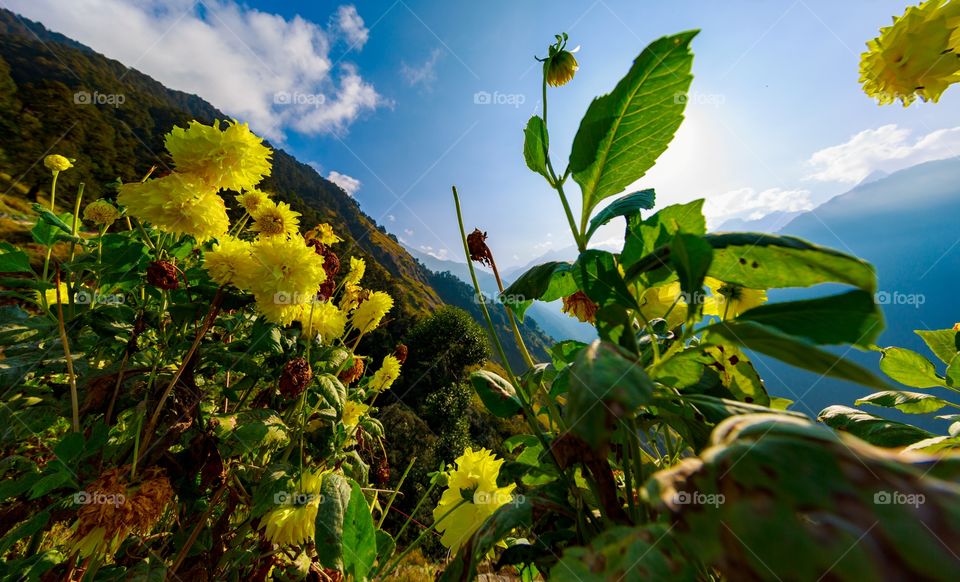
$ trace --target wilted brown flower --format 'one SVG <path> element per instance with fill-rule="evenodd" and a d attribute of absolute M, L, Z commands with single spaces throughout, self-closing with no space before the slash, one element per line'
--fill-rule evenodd
<path fill-rule="evenodd" d="M 492 253 L 486 243 L 487 233 L 476 229 L 467 237 L 468 248 L 471 260 L 491 267 L 493 263 Z"/>
<path fill-rule="evenodd" d="M 562 311 L 576 318 L 582 322 L 595 323 L 595 317 L 598 307 L 586 294 L 581 291 L 577 292 L 569 296 L 563 298 L 563 304 Z"/>
<path fill-rule="evenodd" d="M 396 346 L 395 350 L 393 355 L 396 357 L 400 364 L 405 364 L 409 351 L 406 345 L 401 343 Z"/>
<path fill-rule="evenodd" d="M 360 357 L 354 356 L 353 361 L 353 365 L 349 368 L 340 372 L 338 378 L 346 385 L 351 384 L 359 379 L 363 375 L 365 368 L 364 362 Z"/>
<path fill-rule="evenodd" d="M 178 289 L 179 283 L 178 274 L 176 266 L 169 262 L 160 260 L 162 261 L 154 261 L 150 263 L 147 269 L 147 282 L 158 288 L 168 290 Z"/>
<path fill-rule="evenodd" d="M 312 379 L 312 371 L 310 366 L 306 359 L 300 357 L 289 361 L 285 366 L 282 372 L 279 382 L 279 390 L 283 396 L 289 399 L 293 399 L 299 397 Z"/>

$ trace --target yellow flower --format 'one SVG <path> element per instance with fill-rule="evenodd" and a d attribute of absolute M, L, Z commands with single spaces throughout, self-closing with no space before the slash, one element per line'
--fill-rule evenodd
<path fill-rule="evenodd" d="M 401 365 L 398 359 L 392 355 L 388 355 L 384 357 L 381 368 L 374 374 L 369 386 L 374 390 L 380 391 L 389 389 L 395 380 L 400 376 Z"/>
<path fill-rule="evenodd" d="M 881 35 L 867 43 L 868 49 L 862 56 L 860 66 L 860 81 L 866 94 L 877 99 L 882 104 L 889 104 L 898 99 L 907 107 L 918 97 L 925 101 L 937 102 L 946 88 L 960 79 L 960 0 L 928 0 L 920 5 L 909 7 L 900 18 L 895 17 L 893 26 L 881 28 Z"/>
<path fill-rule="evenodd" d="M 735 284 L 730 284 L 711 277 L 706 277 L 705 283 L 712 293 L 711 297 L 705 298 L 703 311 L 704 315 L 713 315 L 725 319 L 734 318 L 746 311 L 767 302 L 767 296 L 765 291 L 746 288 Z"/>
<path fill-rule="evenodd" d="M 347 400 L 344 404 L 342 417 L 342 421 L 346 428 L 348 433 L 358 426 L 360 421 L 361 417 L 367 413 L 370 407 L 365 404 Z"/>
<path fill-rule="evenodd" d="M 311 339 L 319 336 L 324 343 L 329 343 L 343 335 L 348 316 L 334 304 L 328 301 L 312 301 L 301 306 L 295 321 L 300 322 L 303 328 L 303 334 Z"/>
<path fill-rule="evenodd" d="M 165 144 L 175 163 L 178 171 L 191 173 L 198 176 L 217 190 L 224 189 L 239 191 L 252 189 L 271 173 L 271 150 L 262 143 L 262 139 L 251 132 L 246 123 L 228 122 L 222 131 L 218 120 L 211 127 L 192 120 L 187 129 L 176 127 L 166 136 Z"/>
<path fill-rule="evenodd" d="M 473 450 L 468 447 L 462 455 L 455 460 L 456 468 L 448 474 L 448 486 L 433 512 L 433 516 L 438 530 L 442 532 L 441 543 L 454 552 L 500 507 L 510 502 L 515 485 L 511 484 L 505 487 L 497 487 L 497 480 L 503 460 L 498 460 L 492 452 L 486 449 Z"/>
<path fill-rule="evenodd" d="M 118 202 L 127 208 L 128 212 L 140 220 L 147 222 L 164 231 L 176 234 L 188 234 L 200 241 L 224 235 L 230 226 L 224 202 L 215 191 L 192 176 L 178 173 L 174 173 L 167 176 L 142 183 L 132 183 L 121 185 Z"/>
<path fill-rule="evenodd" d="M 52 154 L 46 156 L 44 159 L 44 165 L 50 170 L 55 173 L 67 170 L 73 167 L 72 160 L 58 154 Z"/>
<path fill-rule="evenodd" d="M 230 236 L 224 236 L 218 243 L 214 245 L 212 251 L 206 253 L 204 257 L 204 265 L 210 276 L 214 281 L 222 285 L 231 284 L 242 289 L 246 289 L 250 280 L 254 266 L 254 260 L 251 253 L 252 243 Z"/>
<path fill-rule="evenodd" d="M 543 60 L 544 74 L 546 81 L 550 86 L 557 87 L 564 85 L 572 80 L 579 66 L 573 54 L 579 50 L 579 46 L 571 51 L 566 50 L 568 35 L 564 33 L 561 35 L 556 35 L 557 42 L 549 47 L 549 56 Z"/>
<path fill-rule="evenodd" d="M 92 222 L 100 226 L 109 227 L 119 216 L 119 212 L 117 208 L 107 200 L 100 199 L 92 202 L 85 207 L 83 215 L 84 219 Z"/>
<path fill-rule="evenodd" d="M 365 273 L 365 262 L 363 258 L 351 257 L 350 260 L 350 269 L 348 274 L 344 277 L 344 281 L 346 284 L 359 285 L 359 284 Z"/>
<path fill-rule="evenodd" d="M 298 313 L 302 305 L 313 299 L 326 276 L 323 266 L 323 257 L 316 254 L 312 248 L 307 247 L 302 237 L 296 235 L 290 238 L 280 237 L 261 238 L 252 243 L 251 250 L 254 259 L 247 284 L 253 293 L 260 311 L 271 321 L 285 325 L 291 323 Z"/>
<path fill-rule="evenodd" d="M 254 223 L 250 229 L 257 232 L 263 237 L 274 236 L 291 236 L 299 233 L 299 218 L 300 214 L 290 209 L 289 205 L 283 202 L 277 203 L 267 200 L 259 205 L 255 212 L 251 213 L 254 219 Z"/>
<path fill-rule="evenodd" d="M 333 227 L 327 223 L 322 223 L 310 230 L 304 237 L 308 240 L 316 240 L 325 245 L 332 245 L 342 241 L 343 239 L 335 234 Z"/>
<path fill-rule="evenodd" d="M 349 311 L 355 309 L 359 304 L 362 297 L 365 292 L 359 285 L 348 282 L 346 282 L 344 286 L 344 292 L 339 303 L 340 308 L 345 311 Z"/>
<path fill-rule="evenodd" d="M 668 328 L 673 329 L 685 322 L 688 312 L 688 306 L 685 299 L 681 294 L 681 287 L 678 281 L 661 286 L 647 289 L 641 297 L 641 314 L 648 320 L 661 318 L 666 319 Z"/>
<path fill-rule="evenodd" d="M 244 192 L 236 197 L 237 202 L 245 209 L 247 213 L 253 215 L 259 207 L 263 204 L 270 202 L 270 199 L 267 194 L 257 189 L 252 189 Z"/>
<path fill-rule="evenodd" d="M 361 302 L 354 312 L 352 322 L 354 327 L 362 334 L 367 333 L 378 327 L 381 321 L 386 314 L 393 306 L 394 302 L 388 293 L 377 291 L 371 293 L 367 299 Z"/>
<path fill-rule="evenodd" d="M 48 306 L 54 306 L 58 304 L 57 295 L 58 288 L 55 286 L 43 291 L 43 296 Z M 61 281 L 59 285 L 59 303 L 64 304 L 69 304 L 70 300 L 67 282 Z M 37 295 L 37 300 L 38 304 L 42 304 L 41 301 L 40 293 L 38 290 Z"/>
<path fill-rule="evenodd" d="M 306 471 L 299 480 L 293 480 L 298 491 L 290 492 L 285 496 L 275 496 L 274 499 L 281 501 L 282 505 L 266 514 L 262 519 L 265 529 L 265 536 L 272 543 L 279 545 L 296 545 L 304 543 L 314 538 L 315 534 L 315 522 L 321 498 L 320 489 L 322 482 L 322 473 L 318 471 Z"/>
<path fill-rule="evenodd" d="M 562 311 L 582 322 L 591 323 L 595 323 L 595 317 L 598 307 L 586 294 L 578 290 L 577 292 L 569 296 L 563 298 L 563 302 Z"/>

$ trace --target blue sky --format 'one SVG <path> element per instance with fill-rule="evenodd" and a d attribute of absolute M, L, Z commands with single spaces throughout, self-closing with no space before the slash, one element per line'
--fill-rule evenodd
<path fill-rule="evenodd" d="M 646 44 L 662 35 L 699 27 L 688 118 L 662 162 L 636 186 L 656 188 L 660 205 L 706 196 L 712 224 L 734 216 L 759 216 L 776 209 L 804 209 L 848 189 L 873 170 L 893 171 L 924 160 L 960 155 L 960 90 L 948 91 L 939 104 L 877 107 L 858 88 L 858 60 L 865 42 L 908 5 L 903 0 L 753 0 L 661 2 L 631 0 L 446 2 L 432 1 L 277 2 L 77 0 L 68 5 L 50 0 L 5 0 L 2 4 L 144 72 L 172 87 L 197 93 L 228 113 L 246 120 L 299 158 L 351 188 L 364 210 L 412 247 L 443 257 L 460 258 L 450 185 L 459 185 L 469 228 L 486 229 L 502 264 L 521 264 L 546 251 L 571 244 L 560 205 L 542 179 L 526 170 L 521 154 L 523 125 L 539 109 L 539 69 L 532 56 L 543 55 L 554 34 L 568 31 L 582 68 L 570 85 L 550 91 L 551 146 L 555 166 L 563 167 L 579 120 L 593 96 L 610 91 Z M 618 223 L 595 237 L 599 241 L 620 235 Z M 476 104 L 480 91 L 501 103 Z"/>

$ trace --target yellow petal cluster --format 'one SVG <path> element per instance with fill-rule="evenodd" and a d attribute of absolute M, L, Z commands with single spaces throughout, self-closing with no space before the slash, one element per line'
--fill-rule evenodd
<path fill-rule="evenodd" d="M 368 298 L 360 303 L 353 313 L 352 320 L 353 327 L 363 334 L 368 333 L 377 327 L 385 316 L 393 306 L 394 302 L 390 295 L 380 291 L 370 292 Z"/>
<path fill-rule="evenodd" d="M 251 244 L 251 252 L 253 259 L 249 278 L 246 282 L 249 291 L 253 293 L 259 310 L 272 322 L 286 325 L 290 323 L 301 313 L 302 306 L 313 300 L 321 284 L 327 278 L 323 266 L 323 257 L 307 246 L 303 238 L 297 235 L 292 237 L 272 237 L 260 238 Z"/>
<path fill-rule="evenodd" d="M 365 404 L 347 400 L 344 404 L 342 416 L 342 421 L 346 428 L 348 433 L 358 426 L 360 421 L 361 417 L 367 413 L 370 407 Z"/>
<path fill-rule="evenodd" d="M 253 215 L 261 205 L 270 202 L 270 199 L 268 195 L 260 190 L 256 189 L 250 189 L 236 196 L 236 200 L 247 213 Z"/>
<path fill-rule="evenodd" d="M 265 536 L 271 542 L 278 545 L 296 545 L 304 543 L 314 538 L 315 534 L 315 522 L 321 498 L 320 489 L 322 482 L 322 473 L 318 471 L 306 471 L 300 479 L 295 481 L 298 485 L 299 490 L 295 495 L 283 500 L 283 504 L 264 515 L 262 522 L 265 528 Z"/>
<path fill-rule="evenodd" d="M 486 449 L 474 450 L 468 447 L 462 455 L 455 460 L 455 469 L 448 473 L 448 485 L 433 513 L 434 521 L 438 522 L 437 530 L 442 532 L 441 543 L 454 552 L 500 507 L 510 502 L 515 485 L 511 484 L 505 487 L 498 487 L 497 479 L 504 460 L 496 458 L 492 452 Z"/>
<path fill-rule="evenodd" d="M 252 276 L 255 263 L 252 254 L 252 244 L 248 241 L 243 240 L 230 236 L 225 236 L 204 256 L 204 265 L 212 279 L 221 285 L 232 284 L 241 289 L 248 287 Z"/>
<path fill-rule="evenodd" d="M 304 335 L 312 339 L 318 337 L 325 343 L 329 343 L 343 335 L 348 319 L 348 315 L 330 301 L 313 301 L 301 306 L 296 319 L 302 326 Z"/>
<path fill-rule="evenodd" d="M 108 201 L 103 199 L 99 199 L 92 202 L 85 207 L 83 215 L 84 219 L 94 223 L 100 226 L 109 227 L 120 215 L 118 209 Z"/>
<path fill-rule="evenodd" d="M 910 6 L 900 18 L 895 17 L 893 25 L 881 29 L 881 35 L 867 43 L 868 51 L 862 54 L 860 66 L 860 81 L 866 94 L 877 99 L 882 104 L 889 104 L 898 99 L 907 107 L 918 97 L 923 100 L 937 102 L 944 91 L 952 84 L 960 81 L 960 0 L 928 0 L 917 6 Z"/>
<path fill-rule="evenodd" d="M 166 137 L 165 144 L 174 160 L 177 171 L 192 174 L 200 178 L 208 185 L 218 191 L 222 189 L 241 191 L 255 188 L 265 176 L 270 176 L 272 151 L 263 144 L 263 140 L 252 132 L 246 123 L 228 122 L 222 131 L 218 120 L 211 127 L 192 120 L 186 128 L 175 127 Z"/>
<path fill-rule="evenodd" d="M 129 214 L 160 229 L 170 233 L 191 235 L 199 241 L 217 237 L 226 233 L 229 227 L 229 220 L 223 200 L 217 195 L 216 191 L 195 177 L 187 174 L 174 173 L 167 176 L 140 183 L 130 183 L 121 185 L 117 202 L 126 207 Z"/>
<path fill-rule="evenodd" d="M 642 315 L 647 320 L 665 318 L 669 329 L 673 329 L 685 322 L 688 312 L 688 306 L 681 292 L 680 282 L 673 282 L 661 286 L 648 289 L 642 295 L 640 301 Z"/>
<path fill-rule="evenodd" d="M 316 240 L 325 245 L 332 245 L 342 241 L 342 238 L 335 234 L 333 227 L 327 223 L 322 223 L 310 230 L 305 236 L 309 240 Z"/>
<path fill-rule="evenodd" d="M 350 269 L 344 280 L 345 284 L 359 285 L 365 273 L 366 265 L 364 259 L 356 257 L 350 257 Z"/>
<path fill-rule="evenodd" d="M 370 388 L 377 391 L 386 390 L 390 388 L 395 380 L 399 377 L 401 365 L 398 359 L 392 355 L 387 355 L 384 358 L 380 368 L 373 376 L 370 382 Z"/>
<path fill-rule="evenodd" d="M 717 316 L 723 319 L 728 319 L 737 317 L 744 312 L 767 302 L 767 296 L 764 290 L 749 289 L 732 283 L 727 283 L 711 277 L 707 277 L 704 282 L 713 294 L 704 301 L 703 314 Z"/>
<path fill-rule="evenodd" d="M 299 233 L 299 220 L 300 214 L 292 210 L 288 204 L 282 202 L 276 203 L 268 199 L 259 204 L 251 214 L 254 220 L 251 230 L 259 233 L 261 237 L 278 236 L 291 236 Z"/>

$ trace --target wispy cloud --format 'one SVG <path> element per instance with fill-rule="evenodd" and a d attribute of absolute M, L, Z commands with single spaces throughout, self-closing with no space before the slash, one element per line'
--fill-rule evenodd
<path fill-rule="evenodd" d="M 707 197 L 704 206 L 704 213 L 712 227 L 732 218 L 758 219 L 776 211 L 790 212 L 805 211 L 814 208 L 810 191 L 802 189 L 788 190 L 774 188 L 758 191 L 753 188 L 747 187 L 732 191 Z"/>
<path fill-rule="evenodd" d="M 361 181 L 348 175 L 336 171 L 332 171 L 327 175 L 327 179 L 337 185 L 346 192 L 349 196 L 353 197 L 359 190 L 362 184 Z"/>
<path fill-rule="evenodd" d="M 363 47 L 369 38 L 369 31 L 366 27 L 364 21 L 354 5 L 343 5 L 338 8 L 335 19 L 335 29 L 340 30 L 353 49 L 357 50 Z"/>
<path fill-rule="evenodd" d="M 430 89 L 436 80 L 436 66 L 444 53 L 439 49 L 434 49 L 426 61 L 419 65 L 412 66 L 404 62 L 401 65 L 401 73 L 404 79 L 411 87 L 418 86 L 425 89 Z"/>

